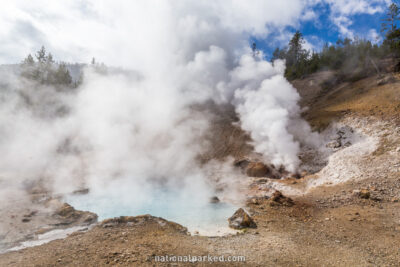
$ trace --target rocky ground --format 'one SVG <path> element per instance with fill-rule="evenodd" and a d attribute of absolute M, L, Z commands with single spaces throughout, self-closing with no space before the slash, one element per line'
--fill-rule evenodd
<path fill-rule="evenodd" d="M 84 230 L 97 221 L 97 215 L 93 213 L 76 210 L 68 204 L 61 202 L 58 198 L 50 197 L 48 192 L 41 192 L 31 191 L 29 197 L 16 199 L 10 198 L 7 205 L 2 205 L 3 208 L 0 211 L 0 253 L 9 249 L 27 246 L 30 244 L 39 244 L 47 239 L 63 236 L 63 229 Z M 43 240 L 38 240 L 39 236 Z"/>
<path fill-rule="evenodd" d="M 185 262 L 163 262 L 159 256 L 171 255 L 180 256 L 228 256 L 245 256 L 245 262 L 212 262 L 218 266 L 398 266 L 400 261 L 400 86 L 395 75 L 382 82 L 382 77 L 370 77 L 353 83 L 345 82 L 326 89 L 327 82 L 332 78 L 332 73 L 325 72 L 316 74 L 294 83 L 303 97 L 302 104 L 310 108 L 303 114 L 314 128 L 325 136 L 324 145 L 319 151 L 303 149 L 302 159 L 305 172 L 278 180 L 270 166 L 262 166 L 254 162 L 256 158 L 243 143 L 248 137 L 239 131 L 213 129 L 222 136 L 214 152 L 203 157 L 222 158 L 232 154 L 238 160 L 246 158 L 251 162 L 245 163 L 236 161 L 237 168 L 243 168 L 242 192 L 247 198 L 245 209 L 257 226 L 239 230 L 237 234 L 220 237 L 208 237 L 188 234 L 185 228 L 175 223 L 151 216 L 125 217 L 103 221 L 89 229 L 71 234 L 66 238 L 41 245 L 7 253 L 0 255 L 0 266 L 182 266 L 194 264 Z M 54 220 L 70 222 L 68 226 L 89 224 L 96 218 L 93 214 L 74 211 L 70 206 L 60 204 L 48 215 Z M 21 222 L 26 219 L 40 223 L 40 213 L 26 210 L 13 219 L 21 221 L 20 232 L 30 222 Z M 197 266 L 209 266 L 210 262 L 196 261 Z M 234 149 L 227 143 L 243 140 L 233 145 L 243 149 Z M 225 120 L 217 117 L 216 122 Z"/>

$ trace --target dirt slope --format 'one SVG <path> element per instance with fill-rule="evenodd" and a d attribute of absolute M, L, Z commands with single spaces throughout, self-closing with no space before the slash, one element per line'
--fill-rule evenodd
<path fill-rule="evenodd" d="M 353 116 L 370 117 L 386 120 L 395 119 L 398 123 L 400 119 L 400 95 L 399 84 L 400 74 L 385 74 L 383 77 L 373 76 L 354 82 L 345 82 L 332 86 L 328 84 L 333 78 L 332 72 L 323 72 L 317 73 L 303 80 L 297 80 L 293 82 L 302 97 L 301 104 L 309 108 L 304 114 L 305 118 L 317 129 L 322 129 L 328 126 L 332 120 L 338 120 L 347 114 L 352 114 Z M 385 84 L 378 85 L 378 83 L 386 78 L 390 81 Z"/>

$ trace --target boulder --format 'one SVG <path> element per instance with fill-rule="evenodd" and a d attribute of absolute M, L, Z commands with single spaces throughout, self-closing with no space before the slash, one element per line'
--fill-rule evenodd
<path fill-rule="evenodd" d="M 256 223 L 253 220 L 248 213 L 247 213 L 241 208 L 239 208 L 228 220 L 229 224 L 229 228 L 230 227 L 234 229 L 255 228 L 257 227 Z"/>
<path fill-rule="evenodd" d="M 367 199 L 371 198 L 370 197 L 370 191 L 367 189 L 362 189 L 358 192 L 360 193 L 358 194 L 360 198 Z"/>
<path fill-rule="evenodd" d="M 250 162 L 247 167 L 246 170 L 246 174 L 251 177 L 263 177 L 267 176 L 270 172 L 268 166 L 260 162 Z"/>
<path fill-rule="evenodd" d="M 97 222 L 97 220 L 98 216 L 94 213 L 86 211 L 82 211 L 74 209 L 72 206 L 67 203 L 63 203 L 61 207 L 60 207 L 55 211 L 53 215 L 57 218 L 62 220 L 61 225 L 77 224 L 81 223 L 86 224 L 91 224 Z"/>
<path fill-rule="evenodd" d="M 134 216 L 123 216 L 112 218 L 106 219 L 99 223 L 99 227 L 108 228 L 112 227 L 125 226 L 130 226 L 137 225 L 148 226 L 152 224 L 164 228 L 169 228 L 180 233 L 187 234 L 188 232 L 187 228 L 177 223 L 170 221 L 164 219 L 160 217 L 155 217 L 147 214 L 145 215 L 141 215 L 133 217 Z"/>
<path fill-rule="evenodd" d="M 383 200 L 382 196 L 376 194 L 372 194 L 370 197 L 371 200 L 379 202 Z"/>
<path fill-rule="evenodd" d="M 265 196 L 263 197 L 251 197 L 246 200 L 246 204 L 249 205 L 260 205 L 264 201 L 269 198 Z"/>
<path fill-rule="evenodd" d="M 234 162 L 234 166 L 241 169 L 247 176 L 252 177 L 266 177 L 271 178 L 278 179 L 282 177 L 282 173 L 280 171 L 276 170 L 274 166 L 272 165 L 268 165 L 261 162 L 249 161 L 251 160 L 245 159 L 239 159 Z"/>
<path fill-rule="evenodd" d="M 82 215 L 82 220 L 84 224 L 91 224 L 96 223 L 98 218 L 97 214 L 96 214 L 89 212 L 84 212 Z"/>
<path fill-rule="evenodd" d="M 288 171 L 284 170 L 284 167 L 283 170 L 283 171 L 278 170 L 273 166 L 275 165 L 269 165 L 269 171 L 270 171 L 268 175 L 269 178 L 277 179 L 281 179 L 282 178 L 284 173 Z M 281 170 L 282 168 L 282 167 L 280 168 Z"/>
<path fill-rule="evenodd" d="M 289 206 L 293 206 L 294 205 L 294 201 L 290 198 L 283 195 L 280 191 L 277 190 L 272 194 L 271 199 L 274 202 L 272 203 L 277 203 L 283 205 Z"/>
<path fill-rule="evenodd" d="M 211 197 L 209 201 L 210 203 L 214 203 L 215 204 L 220 202 L 219 198 L 216 196 L 212 196 L 214 197 Z"/>
<path fill-rule="evenodd" d="M 341 147 L 342 146 L 341 141 L 340 139 L 336 140 L 335 140 L 331 142 L 326 145 L 327 148 L 336 149 Z"/>
<path fill-rule="evenodd" d="M 72 194 L 77 195 L 84 195 L 89 193 L 89 189 L 87 188 L 82 188 L 84 189 L 79 189 L 72 192 Z"/>
<path fill-rule="evenodd" d="M 352 144 L 352 143 L 348 141 L 349 142 L 347 142 L 342 146 L 346 147 L 350 147 Z"/>
<path fill-rule="evenodd" d="M 235 167 L 240 167 L 238 168 L 246 169 L 248 165 L 251 162 L 247 159 L 237 159 L 239 160 L 235 160 L 233 164 L 234 164 Z"/>
<path fill-rule="evenodd" d="M 65 203 L 54 213 L 56 214 L 63 217 L 68 217 L 73 216 L 76 211 L 73 207 L 66 203 Z"/>

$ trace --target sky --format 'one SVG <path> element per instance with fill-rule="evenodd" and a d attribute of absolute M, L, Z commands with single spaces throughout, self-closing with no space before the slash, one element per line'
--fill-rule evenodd
<path fill-rule="evenodd" d="M 69 1 L 23 0 L 8 1 L 0 0 L 4 2 L 0 11 L 0 64 L 16 63 L 21 61 L 27 54 L 36 51 L 43 45 L 54 54 L 57 60 L 88 63 L 93 56 L 108 64 L 117 64 L 112 58 L 123 53 L 125 49 L 121 49 L 120 54 L 116 52 L 108 53 L 111 49 L 119 49 L 119 40 L 123 40 L 127 32 L 136 36 L 138 43 L 146 43 L 139 39 L 146 39 L 146 28 L 152 28 L 153 21 L 164 19 L 166 13 L 176 14 L 171 9 L 179 8 L 179 16 L 186 18 L 195 11 L 191 9 L 202 9 L 202 16 L 207 16 L 207 12 L 219 12 L 227 28 L 234 27 L 247 31 L 249 43 L 256 42 L 258 49 L 263 50 L 267 59 L 274 49 L 285 45 L 296 30 L 300 30 L 306 39 L 305 48 L 319 51 L 325 43 L 335 43 L 338 38 L 365 38 L 375 42 L 381 42 L 380 25 L 391 0 L 292 0 L 288 1 L 264 0 L 243 1 L 237 0 L 219 0 L 212 4 L 202 1 L 200 5 L 195 4 L 190 8 L 180 8 L 182 1 L 138 1 L 134 4 L 130 1 L 118 0 L 111 3 L 103 0 L 73 0 Z M 140 2 L 145 8 L 139 12 L 136 6 Z M 157 6 L 157 11 L 153 12 L 152 8 Z M 151 19 L 145 17 L 147 11 Z M 158 6 L 164 6 L 161 12 Z M 131 25 L 131 30 L 127 31 Z"/>
<path fill-rule="evenodd" d="M 383 35 L 380 31 L 382 20 L 386 14 L 391 1 L 381 0 L 329 0 L 327 1 L 318 1 L 305 11 L 297 24 L 284 27 L 282 31 L 277 31 L 267 38 L 253 38 L 252 41 L 254 41 L 259 49 L 263 50 L 268 58 L 276 47 L 284 47 L 289 41 L 295 31 L 298 30 L 302 33 L 305 39 L 305 45 L 308 50 L 320 51 L 325 43 L 331 44 L 335 44 L 338 39 L 350 38 L 351 39 L 358 38 L 367 39 L 374 43 L 381 43 Z"/>

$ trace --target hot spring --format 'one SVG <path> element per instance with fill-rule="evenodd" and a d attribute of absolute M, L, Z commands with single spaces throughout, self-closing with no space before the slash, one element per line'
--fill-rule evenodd
<path fill-rule="evenodd" d="M 115 191 L 115 188 L 108 188 L 108 190 L 91 190 L 88 194 L 82 195 L 67 195 L 65 201 L 77 209 L 94 212 L 98 215 L 99 221 L 109 218 L 124 216 L 135 216 L 147 214 L 176 222 L 188 228 L 189 232 L 193 234 L 198 232 L 200 235 L 213 236 L 223 235 L 237 232 L 228 227 L 228 218 L 238 209 L 234 205 L 221 202 L 219 203 L 210 203 L 210 197 L 201 192 L 197 193 L 183 191 L 179 189 L 160 187 L 150 189 L 146 188 L 141 189 L 139 188 L 133 189 L 127 186 Z"/>

